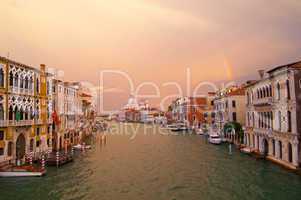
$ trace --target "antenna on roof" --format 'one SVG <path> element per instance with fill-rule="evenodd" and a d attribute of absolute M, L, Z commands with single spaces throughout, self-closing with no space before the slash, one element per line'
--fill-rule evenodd
<path fill-rule="evenodd" d="M 9 51 L 8 53 L 7 51 L 7 59 L 9 59 L 10 55 Z"/>

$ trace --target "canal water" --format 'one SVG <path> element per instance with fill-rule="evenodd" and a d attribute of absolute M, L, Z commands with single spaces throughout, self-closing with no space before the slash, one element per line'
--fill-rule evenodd
<path fill-rule="evenodd" d="M 132 200 L 151 199 L 158 200 L 187 199 L 191 200 L 196 199 L 245 200 L 258 200 L 265 199 L 278 200 L 289 199 L 294 200 L 301 199 L 301 176 L 283 169 L 267 161 L 257 160 L 247 155 L 242 154 L 233 148 L 230 155 L 228 145 L 216 146 L 209 144 L 204 137 L 191 134 L 170 134 L 166 131 L 161 131 L 149 125 L 135 124 L 125 124 L 121 125 L 113 124 L 114 129 L 108 134 L 106 145 L 96 141 L 92 150 L 77 154 L 75 161 L 58 169 L 54 168 L 48 168 L 48 173 L 45 177 L 37 178 L 0 178 L 0 200 L 7 200 L 27 199 L 31 200 L 52 199 L 68 200 L 75 199 L 85 199 L 89 200 L 100 199 L 128 199 Z"/>

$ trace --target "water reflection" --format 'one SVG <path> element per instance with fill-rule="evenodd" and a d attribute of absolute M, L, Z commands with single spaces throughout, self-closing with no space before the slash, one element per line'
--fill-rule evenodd
<path fill-rule="evenodd" d="M 142 125 L 136 129 L 135 138 L 131 139 L 132 134 L 121 135 L 106 133 L 106 140 L 102 140 L 102 135 L 96 139 L 92 149 L 81 153 L 77 152 L 75 161 L 61 168 L 48 168 L 47 176 L 40 178 L 0 179 L 0 185 L 1 199 L 90 199 L 226 199 L 298 199 L 301 195 L 301 180 L 299 176 L 270 163 L 252 158 L 237 151 L 233 146 L 230 155 L 228 145 L 215 146 L 208 144 L 206 140 L 200 136 L 189 134 L 168 135 L 155 132 L 148 126 L 145 133 Z"/>

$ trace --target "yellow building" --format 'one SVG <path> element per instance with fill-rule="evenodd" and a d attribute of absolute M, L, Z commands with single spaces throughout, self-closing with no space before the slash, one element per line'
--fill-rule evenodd
<path fill-rule="evenodd" d="M 37 157 L 42 153 L 51 149 L 51 142 L 52 122 L 51 118 L 52 108 L 52 80 L 50 75 L 46 71 L 45 65 L 41 65 L 39 69 L 13 61 L 6 58 L 0 57 L 0 163 L 21 163 L 25 161 L 25 156 L 31 152 L 33 152 L 35 157 Z"/>

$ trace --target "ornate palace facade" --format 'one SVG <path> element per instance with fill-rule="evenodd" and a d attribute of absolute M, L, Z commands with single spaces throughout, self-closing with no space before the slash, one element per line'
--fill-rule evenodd
<path fill-rule="evenodd" d="M 6 58 L 0 57 L 0 162 L 9 162 L 13 163 L 17 161 L 20 162 L 24 162 L 25 155 L 32 151 L 37 155 L 43 152 L 48 151 L 51 147 L 52 127 L 51 129 L 52 97 L 51 93 L 52 81 L 50 74 L 46 73 L 46 69 L 45 65 L 41 65 L 39 69 L 10 60 Z"/>
<path fill-rule="evenodd" d="M 279 163 L 293 167 L 298 167 L 300 162 L 300 147 L 301 117 L 300 113 L 301 97 L 301 62 L 280 66 L 266 72 L 260 70 L 261 79 L 255 83 L 250 85 L 247 89 L 246 97 L 247 101 L 246 124 L 245 142 L 247 146 L 258 152 Z"/>

